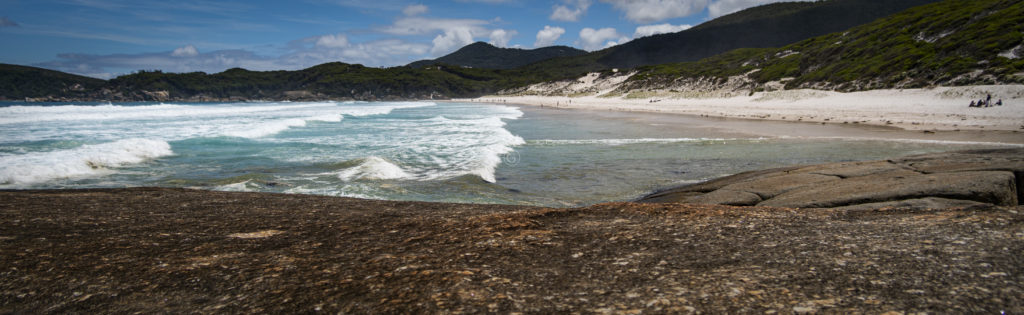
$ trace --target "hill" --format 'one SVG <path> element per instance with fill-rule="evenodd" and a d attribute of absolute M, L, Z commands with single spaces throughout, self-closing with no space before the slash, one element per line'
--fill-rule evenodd
<path fill-rule="evenodd" d="M 618 68 L 631 68 L 640 66 L 695 61 L 740 48 L 758 48 L 779 47 L 813 37 L 844 30 L 888 16 L 912 7 L 935 2 L 940 0 L 828 0 L 815 2 L 785 2 L 758 6 L 720 17 L 686 30 L 675 33 L 654 35 L 633 40 L 627 43 L 576 57 L 557 58 L 529 66 L 533 70 L 557 68 L 579 75 L 588 72 Z"/>
<path fill-rule="evenodd" d="M 329 98 L 369 100 L 386 99 L 422 99 L 480 95 L 495 91 L 495 88 L 514 86 L 534 82 L 529 76 L 521 75 L 509 76 L 497 70 L 468 68 L 444 65 L 418 69 L 407 67 L 377 68 L 334 62 L 296 71 L 271 71 L 265 72 L 231 69 L 217 74 L 193 73 L 180 74 L 156 72 L 141 72 L 112 79 L 108 84 L 114 90 L 123 91 L 125 99 L 152 98 L 152 95 L 141 95 L 138 91 L 166 91 L 168 99 L 204 100 L 209 99 L 277 99 L 302 100 Z"/>
<path fill-rule="evenodd" d="M 44 101 L 97 100 L 108 101 L 155 101 L 288 100 L 345 99 L 369 100 L 390 99 L 422 99 L 478 96 L 517 86 L 549 80 L 562 78 L 550 71 L 527 72 L 520 70 L 498 70 L 442 65 L 420 68 L 403 67 L 377 68 L 334 62 L 295 71 L 253 71 L 237 68 L 214 74 L 200 72 L 186 73 L 165 73 L 161 71 L 140 71 L 106 81 L 37 68 L 11 65 L 0 65 L 0 82 L 15 82 L 0 85 L 0 93 L 9 99 L 38 98 Z"/>
<path fill-rule="evenodd" d="M 1009 0 L 949 0 L 915 8 L 845 31 L 817 37 L 779 48 L 736 50 L 699 61 L 643 67 L 620 90 L 671 88 L 683 83 L 703 80 L 721 85 L 738 75 L 749 82 L 744 88 L 762 89 L 771 82 L 783 83 L 786 88 L 818 88 L 850 91 L 883 88 L 911 88 L 938 85 L 999 84 L 1024 82 L 1024 48 L 1024 2 Z"/>
<path fill-rule="evenodd" d="M 557 57 L 571 57 L 586 54 L 586 51 L 566 46 L 552 46 L 528 50 L 512 48 L 499 48 L 483 42 L 477 42 L 466 46 L 448 55 L 432 60 L 423 60 L 410 63 L 408 67 L 419 68 L 436 64 L 448 64 L 474 68 L 497 69 L 510 69 Z"/>
<path fill-rule="evenodd" d="M 9 99 L 14 100 L 49 95 L 59 95 L 84 96 L 89 91 L 96 91 L 105 84 L 103 80 L 44 69 L 17 65 L 0 64 L 0 100 Z"/>

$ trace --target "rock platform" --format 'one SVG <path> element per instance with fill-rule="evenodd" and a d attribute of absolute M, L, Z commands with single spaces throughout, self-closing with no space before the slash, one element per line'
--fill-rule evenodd
<path fill-rule="evenodd" d="M 669 189 L 643 197 L 638 201 L 652 203 L 681 203 L 798 208 L 828 208 L 871 209 L 894 207 L 919 209 L 980 206 L 1017 206 L 1024 200 L 1024 149 L 994 149 L 965 151 L 920 155 L 882 161 L 846 162 L 807 166 L 798 166 L 746 172 L 702 183 Z"/>

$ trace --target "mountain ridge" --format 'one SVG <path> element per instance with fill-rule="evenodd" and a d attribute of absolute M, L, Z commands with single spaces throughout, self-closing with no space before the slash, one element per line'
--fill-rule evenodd
<path fill-rule="evenodd" d="M 586 54 L 586 51 L 566 46 L 550 46 L 528 50 L 515 48 L 500 48 L 484 42 L 476 42 L 461 48 L 453 53 L 431 60 L 422 60 L 410 63 L 407 67 L 420 68 L 436 64 L 456 65 L 465 67 L 495 69 L 510 69 L 557 57 L 571 57 Z"/>

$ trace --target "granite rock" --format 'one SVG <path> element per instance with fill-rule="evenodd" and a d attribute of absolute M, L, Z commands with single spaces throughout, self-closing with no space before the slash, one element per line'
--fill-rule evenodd
<path fill-rule="evenodd" d="M 663 203 L 671 202 L 686 203 L 803 208 L 828 208 L 864 205 L 888 205 L 919 209 L 938 207 L 960 207 L 981 204 L 1008 206 L 1018 205 L 1024 198 L 1024 149 L 989 149 L 918 155 L 883 161 L 847 162 L 805 166 L 798 166 L 742 173 L 702 183 L 670 189 L 641 198 L 640 202 Z M 756 201 L 750 194 L 758 196 Z"/>

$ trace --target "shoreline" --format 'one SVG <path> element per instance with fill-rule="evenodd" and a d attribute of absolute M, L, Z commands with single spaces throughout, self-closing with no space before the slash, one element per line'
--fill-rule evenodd
<path fill-rule="evenodd" d="M 934 197 L 911 203 L 871 203 L 850 207 L 801 209 L 766 205 L 736 206 L 672 201 L 612 202 L 573 208 L 378 200 L 295 194 L 211 191 L 175 188 L 142 187 L 56 190 L 0 190 L 0 266 L 9 280 L 0 282 L 0 313 L 302 312 L 387 313 L 491 312 L 708 313 L 874 313 L 944 309 L 967 313 L 1024 312 L 1024 267 L 1017 255 L 1024 247 L 1019 233 L 1024 227 L 1024 207 L 1015 196 L 1002 196 L 1002 202 L 944 201 Z M 970 151 L 908 157 L 901 161 L 925 175 L 936 170 L 977 174 L 975 180 L 1020 187 L 1024 157 L 1019 149 Z M 771 169 L 723 178 L 692 187 L 722 186 L 705 197 L 743 185 L 759 194 L 766 194 L 748 180 L 759 176 L 774 191 L 795 176 L 819 182 L 822 176 L 862 177 L 886 190 L 893 186 L 870 178 L 877 175 L 903 177 L 915 172 L 877 161 L 812 166 L 804 171 Z M 963 184 L 969 195 L 1001 197 Z M 918 191 L 952 197 L 941 188 L 924 187 Z M 665 194 L 690 195 L 685 191 L 663 191 L 650 196 L 673 199 Z M 859 186 L 851 186 L 857 195 L 865 193 Z"/>
<path fill-rule="evenodd" d="M 1018 132 L 1024 131 L 1024 85 L 996 85 L 990 86 L 939 87 L 927 89 L 887 89 L 845 93 L 807 89 L 758 92 L 743 96 L 717 97 L 687 97 L 683 93 L 663 92 L 644 93 L 646 97 L 638 98 L 617 96 L 606 97 L 612 89 L 585 96 L 533 95 L 494 95 L 468 99 L 453 99 L 453 101 L 483 102 L 557 108 L 681 114 L 695 116 L 816 123 L 885 126 L 914 131 L 963 131 L 968 130 Z M 970 101 L 984 98 L 989 94 L 993 96 L 992 103 L 1001 98 L 1004 105 L 985 108 L 968 108 Z"/>

